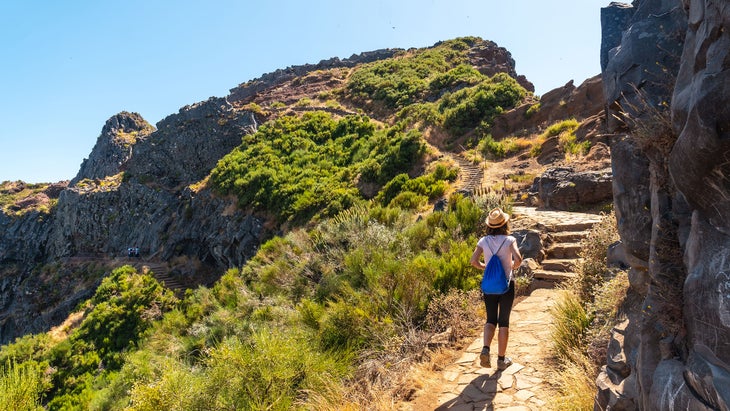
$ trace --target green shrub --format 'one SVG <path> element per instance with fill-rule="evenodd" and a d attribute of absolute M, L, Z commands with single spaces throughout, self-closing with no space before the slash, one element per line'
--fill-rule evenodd
<path fill-rule="evenodd" d="M 525 97 L 527 91 L 522 87 L 515 80 L 504 73 L 499 73 L 476 86 L 462 89 L 443 97 L 439 103 L 439 111 L 445 114 L 443 125 L 446 129 L 455 134 L 462 134 L 481 125 L 485 127 L 491 127 L 494 118 L 505 110 L 513 107 Z"/>
<path fill-rule="evenodd" d="M 567 154 L 578 155 L 583 155 L 587 154 L 591 146 L 592 145 L 590 141 L 576 142 L 576 137 L 574 133 L 562 135 L 559 139 L 560 145 L 562 147 L 562 151 Z"/>
<path fill-rule="evenodd" d="M 327 304 L 325 312 L 320 321 L 319 328 L 319 338 L 322 348 L 326 350 L 334 349 L 342 351 L 348 351 L 360 348 L 368 342 L 366 327 L 370 322 L 365 312 L 361 309 L 343 301 L 333 301 Z"/>
<path fill-rule="evenodd" d="M 377 130 L 369 118 L 362 116 L 349 116 L 336 121 L 328 113 L 312 112 L 304 114 L 301 118 L 286 116 L 264 125 L 246 142 L 221 160 L 211 174 L 211 181 L 216 190 L 224 194 L 233 194 L 238 197 L 240 205 L 269 213 L 280 222 L 289 221 L 297 223 L 334 215 L 363 200 L 356 186 L 359 174 L 361 180 L 383 185 L 395 176 L 411 169 L 425 154 L 425 146 L 418 132 L 403 133 L 399 129 Z"/>
<path fill-rule="evenodd" d="M 564 133 L 571 134 L 578 128 L 580 124 L 577 120 L 573 119 L 568 119 L 556 123 L 550 126 L 542 133 L 541 137 L 547 138 L 560 135 Z"/>
<path fill-rule="evenodd" d="M 610 245 L 619 240 L 616 219 L 614 213 L 602 215 L 601 221 L 592 228 L 587 235 L 581 242 L 581 249 L 579 256 L 581 257 L 576 264 L 575 268 L 577 275 L 577 283 L 572 287 L 576 290 L 581 302 L 585 305 L 593 302 L 597 286 L 607 279 L 611 274 L 608 269 L 606 259 L 606 253 Z"/>
<path fill-rule="evenodd" d="M 413 192 L 404 192 L 397 195 L 388 205 L 391 207 L 396 207 L 404 209 L 413 210 L 417 210 L 424 206 L 427 203 L 428 199 L 427 197 L 417 194 Z"/>
<path fill-rule="evenodd" d="M 378 61 L 361 66 L 354 71 L 348 80 L 346 88 L 350 97 L 365 102 L 372 100 L 380 103 L 390 109 L 400 109 L 425 98 L 430 91 L 440 91 L 440 85 L 446 86 L 449 82 L 449 78 L 456 78 L 465 79 L 472 75 L 464 66 L 450 76 L 440 77 L 453 68 L 459 66 L 467 61 L 466 51 L 476 39 L 457 39 L 438 44 L 433 47 L 405 54 L 396 58 Z M 433 80 L 437 82 L 432 85 Z"/>
<path fill-rule="evenodd" d="M 434 200 L 441 197 L 446 192 L 447 186 L 446 181 L 454 181 L 458 172 L 456 169 L 447 167 L 443 165 L 437 165 L 433 172 L 411 179 L 405 174 L 400 174 L 387 183 L 376 196 L 374 199 L 384 206 L 397 207 L 408 209 L 416 209 L 425 204 L 427 200 Z M 397 197 L 401 197 L 397 201 L 393 202 Z"/>
<path fill-rule="evenodd" d="M 41 372 L 33 362 L 28 362 L 21 364 L 16 363 L 14 362 L 6 362 L 4 366 L 0 367 L 0 409 L 5 410 L 30 411 L 43 410 L 40 404 L 40 400 L 43 387 L 42 383 Z"/>
<path fill-rule="evenodd" d="M 539 102 L 530 106 L 525 113 L 525 117 L 529 118 L 536 114 L 541 108 L 541 103 Z"/>
<path fill-rule="evenodd" d="M 124 362 L 126 352 L 137 348 L 138 344 L 156 319 L 176 305 L 177 301 L 170 291 L 164 290 L 160 284 L 148 275 L 138 275 L 132 266 L 124 266 L 113 271 L 110 276 L 106 277 L 86 305 L 88 313 L 77 329 L 72 332 L 69 338 L 52 347 L 45 358 L 56 371 L 52 375 L 52 399 L 48 405 L 50 409 L 87 408 L 90 401 L 94 398 L 95 386 L 106 378 L 108 372 L 119 370 Z"/>
<path fill-rule="evenodd" d="M 433 93 L 440 93 L 446 90 L 466 86 L 472 86 L 484 81 L 487 77 L 482 74 L 470 65 L 466 64 L 462 64 L 444 73 L 434 76 L 429 83 L 429 87 Z"/>

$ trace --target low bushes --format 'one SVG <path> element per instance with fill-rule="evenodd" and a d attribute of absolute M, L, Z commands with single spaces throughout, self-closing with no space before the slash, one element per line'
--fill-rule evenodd
<path fill-rule="evenodd" d="M 594 381 L 601 365 L 605 363 L 606 349 L 612 328 L 620 319 L 620 308 L 624 300 L 628 286 L 627 272 L 609 270 L 606 264 L 606 251 L 609 245 L 618 239 L 615 216 L 610 214 L 603 217 L 601 222 L 594 227 L 583 241 L 580 255 L 581 261 L 576 265 L 577 279 L 566 287 L 563 291 L 558 302 L 551 310 L 554 322 L 551 334 L 552 350 L 557 360 L 556 369 L 556 387 L 559 391 L 555 402 L 561 404 L 561 409 L 582 410 L 593 409 L 593 400 L 596 390 Z"/>

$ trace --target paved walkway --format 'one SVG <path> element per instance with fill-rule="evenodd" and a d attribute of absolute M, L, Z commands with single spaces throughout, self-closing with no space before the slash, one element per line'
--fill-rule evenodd
<path fill-rule="evenodd" d="M 524 300 L 514 306 L 510 321 L 510 339 L 506 355 L 513 359 L 514 364 L 502 372 L 494 368 L 486 369 L 479 366 L 479 356 L 482 346 L 482 337 L 477 338 L 467 349 L 459 360 L 445 368 L 436 410 L 456 410 L 461 411 L 484 410 L 545 410 L 549 395 L 547 359 L 551 320 L 549 309 L 554 303 L 559 291 L 552 289 L 536 289 Z M 496 366 L 497 337 L 492 342 L 492 365 Z"/>

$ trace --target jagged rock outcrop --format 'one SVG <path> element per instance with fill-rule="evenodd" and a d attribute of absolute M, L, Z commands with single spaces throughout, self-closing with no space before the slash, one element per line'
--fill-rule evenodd
<path fill-rule="evenodd" d="M 508 74 L 518 82 L 522 87 L 531 92 L 535 91 L 534 85 L 523 75 L 518 75 L 516 71 L 516 64 L 509 51 L 503 47 L 500 47 L 492 41 L 482 40 L 471 47 L 469 54 L 469 63 L 483 74 L 490 76 L 503 72 Z"/>
<path fill-rule="evenodd" d="M 122 112 L 108 119 L 88 159 L 84 160 L 75 178 L 71 180 L 70 185 L 73 186 L 83 179 L 101 179 L 119 173 L 131 156 L 133 147 L 137 140 L 152 132 L 154 128 L 137 113 Z"/>
<path fill-rule="evenodd" d="M 622 358 L 621 366 L 609 364 L 598 379 L 599 390 L 595 409 L 629 410 L 714 409 L 727 410 L 730 390 L 730 324 L 727 305 L 730 264 L 730 161 L 729 125 L 730 81 L 730 9 L 725 1 L 703 0 L 638 0 L 631 6 L 613 4 L 603 11 L 604 16 L 624 16 L 604 19 L 603 76 L 611 129 L 615 134 L 612 144 L 615 201 L 620 233 L 631 268 L 628 300 L 637 302 L 627 306 L 628 321 L 616 329 L 608 350 L 608 359 Z M 621 44 L 615 44 L 615 30 L 622 30 Z M 605 26 L 611 22 L 628 22 L 626 27 Z"/>
<path fill-rule="evenodd" d="M 133 152 L 125 170 L 129 178 L 144 183 L 154 183 L 169 189 L 178 189 L 203 179 L 222 157 L 241 144 L 241 136 L 255 131 L 256 121 L 252 113 L 234 110 L 225 98 L 211 98 L 206 101 L 183 107 L 177 114 L 171 115 L 157 123 L 157 131 L 141 138 L 133 148 Z"/>
<path fill-rule="evenodd" d="M 498 139 L 524 131 L 533 133 L 538 132 L 556 121 L 572 118 L 583 120 L 603 113 L 605 102 L 601 76 L 597 75 L 586 80 L 576 88 L 572 80 L 561 87 L 545 93 L 538 102 L 522 105 L 495 118 L 491 133 L 494 138 Z M 581 139 L 587 137 L 582 134 Z"/>
<path fill-rule="evenodd" d="M 32 210 L 16 215 L 0 213 L 0 271 L 0 344 L 20 335 L 40 331 L 59 321 L 80 301 L 90 295 L 84 291 L 101 278 L 74 278 L 72 266 L 89 262 L 123 264 L 127 247 L 138 246 L 145 260 L 168 261 L 181 257 L 193 262 L 194 269 L 177 269 L 177 275 L 189 277 L 185 282 L 195 284 L 208 283 L 228 267 L 243 265 L 255 252 L 265 233 L 263 221 L 238 208 L 234 199 L 216 197 L 208 188 L 187 188 L 204 178 L 222 157 L 241 144 L 242 136 L 255 130 L 255 120 L 249 111 L 233 111 L 223 98 L 210 100 L 182 108 L 179 113 L 160 121 L 156 132 L 138 115 L 122 112 L 108 120 L 94 148 L 71 186 L 53 185 L 37 195 L 53 196 L 59 200 L 51 213 Z M 59 271 L 68 272 L 66 292 L 44 300 L 36 299 L 36 291 L 47 286 L 44 274 L 33 270 L 37 264 L 60 262 Z M 41 316 L 28 315 L 43 311 Z"/>

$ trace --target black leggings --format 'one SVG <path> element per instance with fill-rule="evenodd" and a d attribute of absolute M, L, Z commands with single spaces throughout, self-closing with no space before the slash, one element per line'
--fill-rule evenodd
<path fill-rule="evenodd" d="M 500 295 L 488 294 L 483 294 L 487 316 L 487 323 L 492 324 L 496 327 L 497 323 L 501 327 L 509 327 L 509 320 L 515 295 L 515 290 L 514 281 L 510 281 L 508 292 Z"/>

